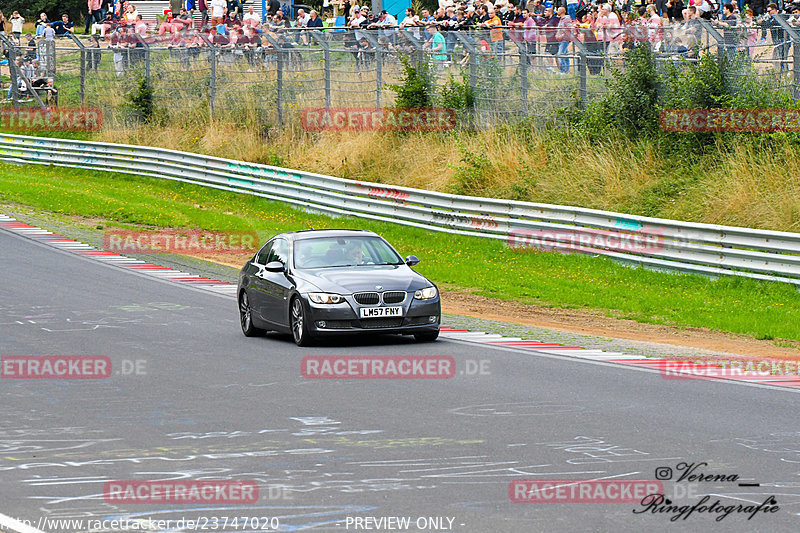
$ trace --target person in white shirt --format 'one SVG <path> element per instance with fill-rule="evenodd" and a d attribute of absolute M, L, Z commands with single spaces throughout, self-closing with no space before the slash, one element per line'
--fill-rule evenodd
<path fill-rule="evenodd" d="M 296 24 L 295 28 L 307 28 L 308 23 L 310 19 L 309 15 L 305 13 L 304 9 L 300 8 L 297 12 Z M 305 31 L 296 31 L 295 34 L 295 41 L 304 45 L 308 45 L 309 44 L 307 32 Z"/>
<path fill-rule="evenodd" d="M 21 43 L 21 34 L 23 30 L 23 26 L 25 19 L 20 15 L 18 11 L 14 11 L 9 19 L 11 23 L 12 29 L 12 33 L 16 40 L 18 45 Z"/>
<path fill-rule="evenodd" d="M 258 26 L 260 24 L 260 20 L 259 16 L 255 13 L 252 5 L 248 7 L 248 12 L 244 15 L 243 20 L 245 26 L 249 26 L 254 27 Z"/>
<path fill-rule="evenodd" d="M 217 26 L 223 23 L 225 12 L 227 9 L 227 2 L 224 0 L 212 0 L 210 5 L 211 11 L 211 26 Z"/>
<path fill-rule="evenodd" d="M 296 24 L 297 27 L 306 27 L 310 17 L 309 15 L 305 13 L 304 9 L 299 9 L 297 13 Z"/>

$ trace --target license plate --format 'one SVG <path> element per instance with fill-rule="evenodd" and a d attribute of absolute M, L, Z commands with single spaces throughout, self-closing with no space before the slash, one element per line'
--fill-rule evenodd
<path fill-rule="evenodd" d="M 369 318 L 392 317 L 398 317 L 403 315 L 403 308 L 399 306 L 397 307 L 385 307 L 363 308 L 360 309 L 360 318 Z"/>

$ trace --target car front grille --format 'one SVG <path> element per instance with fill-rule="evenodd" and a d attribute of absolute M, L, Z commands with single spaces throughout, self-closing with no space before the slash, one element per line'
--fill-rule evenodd
<path fill-rule="evenodd" d="M 355 293 L 354 298 L 359 304 L 364 305 L 377 305 L 380 300 L 379 296 L 377 292 L 364 292 L 362 293 Z"/>
<path fill-rule="evenodd" d="M 404 301 L 406 297 L 406 293 L 402 291 L 388 291 L 383 293 L 383 302 L 386 304 L 392 304 L 399 303 Z"/>
<path fill-rule="evenodd" d="M 421 325 L 430 323 L 428 319 L 428 316 L 422 316 L 418 317 L 410 317 L 409 320 L 409 325 Z"/>
<path fill-rule="evenodd" d="M 403 322 L 403 318 L 378 318 L 374 319 L 362 319 L 361 322 L 362 327 L 366 329 L 383 328 L 393 328 L 400 327 Z"/>

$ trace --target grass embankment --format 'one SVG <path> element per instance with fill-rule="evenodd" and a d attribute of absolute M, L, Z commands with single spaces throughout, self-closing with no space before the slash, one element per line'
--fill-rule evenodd
<path fill-rule="evenodd" d="M 446 289 L 465 288 L 484 296 L 552 306 L 603 310 L 610 316 L 634 319 L 643 322 L 709 328 L 767 339 L 800 341 L 800 303 L 796 289 L 788 285 L 729 278 L 713 281 L 702 277 L 675 275 L 625 267 L 611 261 L 578 255 L 514 252 L 500 242 L 427 231 L 389 224 L 308 214 L 275 202 L 179 183 L 123 175 L 33 166 L 24 167 L 0 165 L 0 202 L 15 202 L 56 213 L 101 218 L 113 225 L 142 225 L 147 226 L 256 231 L 264 238 L 275 233 L 297 229 L 354 227 L 373 230 L 385 236 L 403 254 L 417 254 L 422 260 L 418 270 Z"/>

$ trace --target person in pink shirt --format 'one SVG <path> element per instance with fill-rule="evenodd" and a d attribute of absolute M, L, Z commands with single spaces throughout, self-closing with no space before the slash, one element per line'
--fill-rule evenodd
<path fill-rule="evenodd" d="M 599 16 L 595 22 L 598 34 L 598 40 L 604 43 L 607 47 L 607 55 L 616 55 L 621 53 L 621 46 L 624 32 L 619 18 L 611 9 L 610 4 L 604 4 L 599 11 Z"/>
<path fill-rule="evenodd" d="M 646 13 L 647 25 L 649 29 L 649 42 L 653 43 L 656 51 L 660 50 L 664 37 L 663 22 L 661 18 L 658 14 L 654 5 L 653 4 L 649 4 L 646 9 Z"/>
<path fill-rule="evenodd" d="M 101 22 L 101 0 L 88 0 L 87 3 L 88 10 L 86 20 L 86 25 L 84 33 L 89 35 L 92 24 L 96 24 Z"/>
<path fill-rule="evenodd" d="M 143 38 L 147 37 L 147 25 L 142 19 L 142 15 L 137 15 L 134 25 L 135 32 Z"/>

